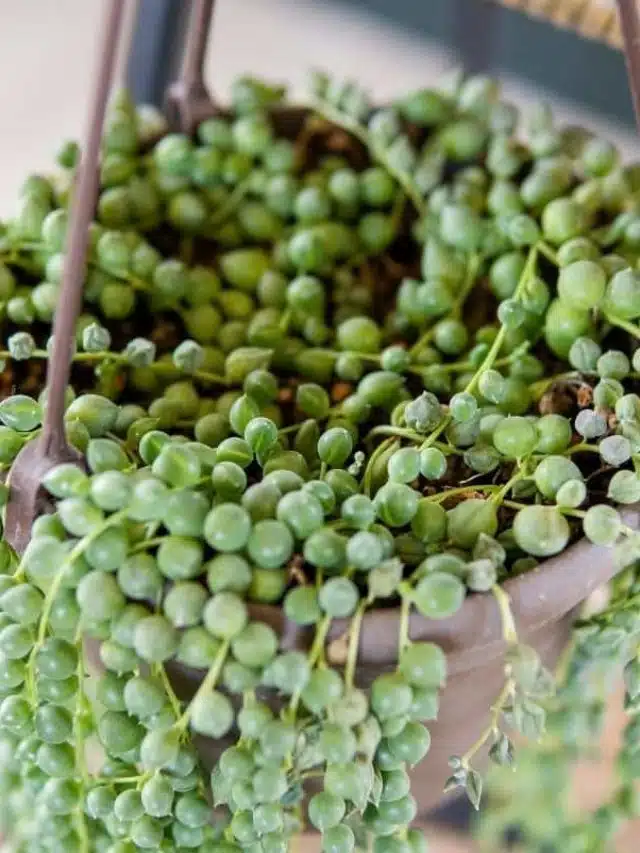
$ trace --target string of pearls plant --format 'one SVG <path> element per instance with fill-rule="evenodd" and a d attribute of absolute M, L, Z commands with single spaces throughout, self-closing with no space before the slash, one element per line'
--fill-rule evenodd
<path fill-rule="evenodd" d="M 524 133 L 491 79 L 459 77 L 374 110 L 359 87 L 314 74 L 309 113 L 294 137 L 282 135 L 268 111 L 284 102 L 285 90 L 245 77 L 233 86 L 231 114 L 202 122 L 194 139 L 168 131 L 160 114 L 119 95 L 110 106 L 66 418 L 69 441 L 85 455 L 87 470 L 63 464 L 44 477 L 53 512 L 37 519 L 24 556 L 0 544 L 0 803 L 16 853 L 133 853 L 137 850 L 282 853 L 307 823 L 321 832 L 325 853 L 346 853 L 373 843 L 374 853 L 424 853 L 408 771 L 428 752 L 447 660 L 437 644 L 411 641 L 409 615 L 446 620 L 471 593 L 496 597 L 508 646 L 504 684 L 487 729 L 465 755 L 453 756 L 447 788 L 462 787 L 477 807 L 483 788 L 475 757 L 486 747 L 496 765 L 513 764 L 512 731 L 543 740 L 521 751 L 523 767 L 502 792 L 529 785 L 542 797 L 555 793 L 540 775 L 548 765 L 558 779 L 595 734 L 603 708 L 602 681 L 585 681 L 586 670 L 626 671 L 630 721 L 620 753 L 621 786 L 603 812 L 578 824 L 559 816 L 559 798 L 526 822 L 533 795 L 498 798 L 485 832 L 515 818 L 530 831 L 530 850 L 561 840 L 567 853 L 601 853 L 620 818 L 635 815 L 640 695 L 639 542 L 616 508 L 640 501 L 640 273 L 640 170 L 622 165 L 613 146 L 582 131 L 558 129 L 546 108 L 530 116 Z M 0 312 L 2 317 L 0 463 L 6 475 L 1 501 L 10 499 L 11 462 L 40 431 L 46 361 L 62 266 L 69 192 L 79 152 L 71 142 L 60 151 L 56 175 L 27 178 L 13 217 L 0 227 Z M 579 625 L 557 682 L 519 637 L 502 581 L 531 570 L 581 537 L 616 548 L 622 571 L 605 608 Z M 397 667 L 364 690 L 358 679 L 359 630 L 368 609 L 399 607 Z M 312 637 L 308 652 L 281 650 L 275 628 L 260 615 L 273 604 Z M 330 667 L 325 644 L 333 620 L 350 619 L 345 668 Z M 187 697 L 172 687 L 176 665 L 199 672 L 198 687 Z M 217 740 L 220 754 L 211 772 L 198 758 L 196 735 Z M 82 645 L 98 641 L 99 668 Z"/>

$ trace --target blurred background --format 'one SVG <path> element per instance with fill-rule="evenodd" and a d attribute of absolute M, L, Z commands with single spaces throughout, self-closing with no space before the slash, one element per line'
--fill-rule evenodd
<path fill-rule="evenodd" d="M 615 141 L 629 158 L 638 148 L 622 53 L 610 47 L 484 0 L 218 0 L 214 34 L 209 52 L 207 78 L 212 90 L 222 101 L 234 75 L 247 72 L 289 82 L 294 92 L 301 92 L 308 67 L 325 67 L 340 77 L 356 77 L 381 100 L 399 91 L 428 84 L 448 69 L 463 62 L 472 70 L 500 74 L 507 95 L 525 111 L 538 100 L 548 100 L 562 119 L 588 126 Z M 9 212 L 19 186 L 28 172 L 47 168 L 62 140 L 77 137 L 83 130 L 90 76 L 94 63 L 94 40 L 104 4 L 99 0 L 0 0 L 0 217 Z M 139 97 L 158 97 L 165 75 L 171 71 L 171 27 L 177 27 L 183 0 L 130 0 L 130 41 L 138 47 L 132 62 L 126 63 L 127 45 L 122 46 L 121 79 L 132 78 Z M 574 792 L 579 809 L 592 807 L 604 794 L 622 717 L 614 701 L 601 761 L 579 769 Z M 615 42 L 615 25 L 610 27 L 613 0 L 507 0 L 507 6 L 526 5 L 533 11 L 542 7 L 558 12 L 566 6 L 565 20 L 580 19 L 591 32 L 604 27 Z M 473 853 L 474 845 L 458 833 L 437 831 L 433 838 L 432 853 Z M 640 829 L 629 828 L 615 853 L 630 853 L 639 849 Z M 313 850 L 312 841 L 304 841 L 301 850 Z"/>
<path fill-rule="evenodd" d="M 291 82 L 293 89 L 300 91 L 309 66 L 327 67 L 339 76 L 355 76 L 381 98 L 410 87 L 423 85 L 463 58 L 472 69 L 501 73 L 508 95 L 524 108 L 541 98 L 554 102 L 558 114 L 591 127 L 616 140 L 629 155 L 637 145 L 622 55 L 611 48 L 485 0 L 218 0 L 215 29 L 209 56 L 208 80 L 221 99 L 235 74 L 248 71 Z M 93 35 L 100 20 L 101 0 L 0 0 L 3 45 L 0 51 L 0 212 L 7 210 L 25 172 L 47 166 L 61 139 L 76 136 L 82 129 L 94 46 Z M 152 58 L 167 57 L 168 32 L 158 31 L 158 19 L 177 20 L 183 0 L 130 0 L 132 30 L 137 7 L 142 11 L 137 71 Z M 582 17 L 589 27 L 600 27 L 612 0 L 511 0 L 510 5 L 567 9 L 566 18 Z M 140 95 L 156 95 L 161 77 L 152 79 L 136 74 Z"/>

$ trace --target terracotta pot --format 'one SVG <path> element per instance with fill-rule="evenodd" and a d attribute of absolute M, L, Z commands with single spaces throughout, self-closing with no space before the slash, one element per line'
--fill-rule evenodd
<path fill-rule="evenodd" d="M 448 759 L 452 754 L 463 754 L 474 742 L 487 724 L 491 707 L 504 683 L 504 644 L 500 616 L 494 597 L 489 594 L 469 596 L 460 610 L 451 618 L 440 621 L 426 620 L 414 611 L 410 621 L 410 637 L 414 640 L 428 640 L 438 643 L 447 655 L 448 679 L 441 696 L 438 720 L 428 725 L 433 741 L 428 755 L 413 771 L 413 792 L 423 816 L 443 802 L 443 786 L 449 774 Z M 580 605 L 598 588 L 611 579 L 619 569 L 611 549 L 595 546 L 583 539 L 558 557 L 547 560 L 537 568 L 505 583 L 520 639 L 537 649 L 546 667 L 553 667 L 566 645 Z M 356 684 L 365 688 L 381 672 L 392 670 L 396 665 L 399 609 L 372 609 L 364 617 L 361 631 Z M 289 622 L 280 608 L 272 606 L 253 607 L 252 617 L 269 623 L 281 636 L 281 648 L 305 650 L 311 645 L 312 633 Z M 328 658 L 336 667 L 343 663 L 348 620 L 335 620 L 328 634 Z M 170 676 L 178 692 L 186 698 L 194 693 L 202 678 L 202 673 L 171 664 Z M 201 738 L 198 746 L 205 764 L 211 767 L 226 744 Z M 640 506 L 623 512 L 626 523 L 636 528 L 640 525 Z"/>

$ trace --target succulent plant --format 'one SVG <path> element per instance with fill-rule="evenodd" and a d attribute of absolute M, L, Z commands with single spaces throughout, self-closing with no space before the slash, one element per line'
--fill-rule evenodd
<path fill-rule="evenodd" d="M 233 86 L 231 112 L 202 122 L 193 138 L 168 131 L 161 114 L 119 95 L 111 107 L 103 144 L 101 179 L 66 412 L 68 438 L 87 466 L 59 465 L 43 478 L 52 511 L 38 518 L 23 556 L 0 544 L 0 796 L 6 824 L 19 853 L 132 853 L 136 850 L 279 853 L 306 823 L 320 831 L 326 853 L 345 853 L 373 842 L 375 853 L 420 853 L 425 849 L 408 772 L 430 749 L 429 729 L 446 676 L 446 656 L 436 643 L 412 641 L 408 616 L 447 620 L 470 595 L 493 595 L 499 605 L 507 651 L 504 683 L 485 732 L 464 755 L 452 756 L 447 789 L 462 787 L 477 807 L 483 783 L 476 757 L 487 747 L 496 765 L 513 764 L 512 729 L 542 742 L 522 749 L 524 781 L 528 762 L 560 774 L 591 743 L 602 717 L 602 673 L 625 669 L 630 721 L 620 755 L 621 787 L 597 820 L 573 824 L 555 808 L 531 828 L 531 851 L 559 838 L 575 853 L 601 852 L 620 817 L 635 814 L 637 711 L 640 706 L 638 536 L 622 510 L 640 500 L 640 272 L 639 171 L 621 164 L 615 147 L 585 132 L 558 128 L 546 108 L 535 112 L 521 136 L 517 113 L 488 78 L 459 78 L 374 109 L 361 88 L 314 73 L 309 108 L 291 134 L 278 118 L 285 91 L 245 77 Z M 44 377 L 64 253 L 68 201 L 79 151 L 67 142 L 56 175 L 27 178 L 14 215 L 0 229 L 0 302 L 2 313 L 0 464 L 7 475 L 1 500 L 11 500 L 11 461 L 39 432 L 46 400 Z M 577 624 L 574 645 L 555 680 L 519 636 L 503 584 L 583 537 L 616 550 L 621 569 L 606 605 Z M 364 689 L 358 678 L 359 631 L 367 609 L 400 608 L 397 666 Z M 326 638 L 335 620 L 350 621 L 344 669 L 329 665 Z M 285 648 L 265 606 L 310 634 L 308 650 Z M 219 742 L 216 763 L 206 769 L 195 747 L 200 735 Z M 185 669 L 198 675 L 190 692 L 178 690 L 176 674 Z M 503 807 L 503 814 L 527 826 L 526 813 Z M 97 640 L 99 667 L 84 648 Z"/>

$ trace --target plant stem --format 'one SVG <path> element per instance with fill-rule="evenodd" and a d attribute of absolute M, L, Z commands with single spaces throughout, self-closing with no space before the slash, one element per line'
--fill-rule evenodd
<path fill-rule="evenodd" d="M 229 216 L 234 213 L 239 204 L 250 189 L 253 178 L 252 174 L 237 185 L 219 208 L 215 211 L 215 215 L 211 219 L 210 226 L 215 227 L 222 225 Z"/>
<path fill-rule="evenodd" d="M 35 650 L 44 642 L 50 614 L 53 602 L 67 571 L 73 564 L 78 557 L 82 555 L 92 542 L 96 540 L 105 530 L 123 520 L 126 516 L 126 510 L 121 510 L 107 517 L 104 522 L 78 542 L 63 562 L 61 567 L 48 590 L 44 601 Z"/>
<path fill-rule="evenodd" d="M 133 554 L 142 552 L 161 544 L 169 535 L 162 535 L 147 539 L 146 539 L 132 547 L 130 551 Z"/>
<path fill-rule="evenodd" d="M 78 682 L 78 692 L 72 718 L 73 741 L 75 758 L 76 770 L 82 781 L 83 795 L 82 800 L 73 814 L 73 818 L 80 840 L 82 853 L 89 853 L 90 847 L 85 812 L 82 804 L 90 783 L 90 777 L 86 757 L 86 747 L 82 727 L 82 715 L 88 702 L 85 693 L 85 662 L 83 654 L 81 631 L 78 631 L 75 638 L 75 643 L 78 650 L 78 662 L 76 670 L 76 675 Z"/>
<path fill-rule="evenodd" d="M 584 519 L 586 515 L 586 511 L 567 507 L 557 506 L 557 510 L 563 514 L 573 518 Z M 504 506 L 515 509 L 522 509 L 531 505 L 511 500 L 504 500 Z M 632 528 L 622 525 L 621 532 L 631 534 L 637 533 Z"/>
<path fill-rule="evenodd" d="M 318 625 L 315 634 L 314 640 L 308 655 L 310 665 L 313 667 L 318 662 L 324 651 L 325 641 L 332 620 L 329 615 L 325 615 Z"/>
<path fill-rule="evenodd" d="M 345 669 L 345 684 L 348 689 L 352 688 L 354 684 L 359 645 L 360 635 L 363 618 L 368 602 L 365 598 L 359 604 L 352 618 L 349 633 L 349 644 Z"/>
<path fill-rule="evenodd" d="M 468 261 L 467 265 L 465 278 L 460 291 L 457 295 L 453 306 L 450 315 L 455 318 L 459 318 L 462 312 L 467 299 L 476 283 L 476 278 L 483 260 L 482 256 L 474 253 Z"/>
<path fill-rule="evenodd" d="M 108 780 L 109 784 L 116 785 L 124 785 L 137 784 L 148 775 L 146 773 L 135 776 L 129 776 L 110 778 Z"/>
<path fill-rule="evenodd" d="M 584 452 L 599 453 L 598 447 L 594 445 L 590 444 L 586 442 L 581 442 L 577 444 L 570 447 L 566 450 L 564 455 L 571 455 Z"/>
<path fill-rule="evenodd" d="M 164 665 L 160 664 L 157 667 L 157 672 L 169 701 L 176 720 L 181 719 L 182 710 L 180 701 L 176 695 L 170 682 Z"/>
<path fill-rule="evenodd" d="M 279 435 L 287 435 L 298 431 L 303 427 L 306 422 L 306 419 L 278 429 Z M 313 418 L 316 422 L 320 423 L 328 420 L 331 416 L 339 414 L 339 407 L 333 407 L 327 412 L 326 416 Z"/>
<path fill-rule="evenodd" d="M 540 241 L 538 244 L 538 248 L 541 254 L 548 260 L 556 266 L 558 266 L 558 262 L 557 255 L 553 249 L 544 241 Z"/>
<path fill-rule="evenodd" d="M 490 738 L 498 733 L 500 720 L 505 708 L 515 689 L 515 683 L 509 672 L 508 664 L 505 668 L 506 679 L 502 689 L 491 709 L 490 722 L 477 739 L 461 758 L 462 765 L 468 770 L 473 758 L 485 745 Z M 508 594 L 496 583 L 491 590 L 496 600 L 500 612 L 502 628 L 502 637 L 509 647 L 519 643 Z"/>
<path fill-rule="evenodd" d="M 365 440 L 373 437 L 377 435 L 393 436 L 399 438 L 405 438 L 415 442 L 420 442 L 424 437 L 420 434 L 407 428 L 398 427 L 389 425 L 380 425 L 371 429 L 367 435 Z"/>
<path fill-rule="evenodd" d="M 442 503 L 449 497 L 461 494 L 466 494 L 470 491 L 494 492 L 498 492 L 501 487 L 493 484 L 479 484 L 477 485 L 473 485 L 458 487 L 428 496 L 424 500 L 431 502 Z"/>
<path fill-rule="evenodd" d="M 503 499 L 516 483 L 524 479 L 528 476 L 526 470 L 516 466 L 516 471 L 506 483 L 496 492 L 491 496 L 490 501 L 495 504 L 500 504 Z"/>
<path fill-rule="evenodd" d="M 205 695 L 214 689 L 220 676 L 230 648 L 230 639 L 225 639 L 216 655 L 212 665 L 186 709 L 176 722 L 175 727 L 180 732 L 185 731 L 188 725 L 194 704 L 199 697 Z"/>
<path fill-rule="evenodd" d="M 81 844 L 81 853 L 90 853 L 89 838 L 83 803 L 90 781 L 85 752 L 85 742 L 82 729 L 82 716 L 85 701 L 84 684 L 85 674 L 83 653 L 81 639 L 76 642 L 79 646 L 78 653 L 78 663 L 76 672 L 78 681 L 78 693 L 72 719 L 73 741 L 76 769 L 82 781 L 83 797 L 78 807 L 74 810 L 73 817 Z"/>
<path fill-rule="evenodd" d="M 73 363 L 86 364 L 99 363 L 106 360 L 128 367 L 132 366 L 125 354 L 108 351 L 100 352 L 79 352 L 74 354 Z M 184 374 L 205 383 L 220 384 L 228 387 L 229 383 L 226 377 L 207 371 L 197 370 L 192 373 Z M 154 362 L 147 366 L 158 374 L 167 373 L 173 374 L 177 372 L 183 374 L 184 372 L 175 367 L 172 363 Z M 29 358 L 37 358 L 45 360 L 49 358 L 49 354 L 46 350 L 35 349 Z M 13 359 L 12 353 L 4 349 L 0 354 L 0 359 Z"/>
<path fill-rule="evenodd" d="M 609 323 L 617 327 L 622 329 L 634 337 L 640 340 L 640 327 L 613 314 L 609 313 L 605 313 L 604 316 Z"/>
<path fill-rule="evenodd" d="M 464 390 L 467 393 L 473 393 L 476 389 L 481 375 L 488 370 L 492 368 L 506 337 L 507 331 L 507 327 L 502 325 L 491 347 L 484 360 Z M 518 300 L 526 286 L 534 270 L 538 252 L 536 247 L 532 247 L 529 252 L 528 258 L 513 296 L 513 300 Z"/>
<path fill-rule="evenodd" d="M 443 364 L 437 364 L 438 370 L 445 373 L 462 373 L 471 371 L 476 369 L 477 365 L 469 361 L 454 362 Z M 508 366 L 517 358 L 525 353 L 530 347 L 524 345 L 508 355 L 496 360 L 493 365 L 494 368 Z M 412 372 L 422 373 L 425 368 L 411 367 Z"/>
<path fill-rule="evenodd" d="M 75 823 L 80 842 L 80 853 L 89 853 L 90 849 L 90 841 L 86 824 L 84 808 L 83 804 L 79 804 L 74 810 L 73 815 L 73 822 Z"/>
<path fill-rule="evenodd" d="M 412 430 L 406 428 L 391 426 L 380 425 L 371 429 L 365 438 L 365 442 L 377 435 L 393 436 L 399 438 L 405 438 L 419 445 L 424 439 L 423 435 Z M 446 455 L 463 455 L 465 451 L 447 443 L 437 441 L 432 445 L 440 450 Z"/>
<path fill-rule="evenodd" d="M 289 327 L 292 317 L 292 313 L 291 309 L 287 309 L 283 311 L 278 324 L 279 329 L 285 334 L 288 332 Z"/>
<path fill-rule="evenodd" d="M 82 707 L 85 701 L 84 684 L 85 675 L 84 660 L 80 639 L 80 647 L 78 651 L 78 661 L 76 673 L 78 681 L 78 694 L 73 716 L 73 724 L 74 744 L 77 770 L 85 786 L 89 784 L 89 775 L 86 760 L 84 739 L 81 728 L 81 714 L 84 709 Z"/>
<path fill-rule="evenodd" d="M 493 367 L 505 339 L 507 332 L 506 326 L 502 325 L 492 345 L 483 362 L 478 368 L 464 390 L 465 393 L 473 393 L 476 389 L 480 378 L 482 374 Z M 513 296 L 515 300 L 519 299 L 535 267 L 538 251 L 536 245 L 530 249 L 528 258 Z M 421 450 L 433 445 L 444 429 L 448 426 L 452 419 L 448 413 L 421 446 Z"/>
<path fill-rule="evenodd" d="M 406 592 L 401 598 L 398 647 L 399 657 L 404 650 L 410 645 L 409 632 L 409 624 L 411 604 L 411 596 Z"/>
<path fill-rule="evenodd" d="M 367 128 L 350 116 L 346 115 L 327 102 L 318 100 L 314 102 L 313 107 L 320 115 L 328 121 L 339 126 L 357 138 L 368 150 L 373 159 L 380 163 L 398 183 L 406 195 L 411 201 L 419 216 L 423 218 L 426 214 L 426 206 L 417 187 L 412 182 L 409 175 L 393 166 L 386 157 L 386 152 L 381 147 L 374 144 L 370 137 Z"/>
<path fill-rule="evenodd" d="M 471 257 L 467 263 L 465 278 L 460 290 L 450 310 L 448 311 L 446 316 L 455 318 L 459 317 L 466 301 L 476 282 L 476 277 L 482 260 L 481 256 L 476 254 Z M 410 356 L 415 357 L 431 340 L 435 332 L 436 324 L 434 324 L 425 331 L 414 345 L 410 349 Z"/>
<path fill-rule="evenodd" d="M 398 441 L 395 437 L 391 437 L 384 440 L 373 452 L 369 458 L 363 477 L 363 488 L 366 495 L 371 496 L 373 470 L 378 459 L 391 447 Z"/>
<path fill-rule="evenodd" d="M 502 635 L 505 642 L 509 645 L 513 645 L 518 642 L 518 638 L 515 623 L 511 609 L 509 596 L 499 584 L 495 584 L 491 590 L 496 600 L 500 612 L 502 628 Z"/>
<path fill-rule="evenodd" d="M 67 571 L 71 568 L 76 559 L 81 556 L 91 543 L 107 529 L 123 520 L 126 516 L 126 510 L 121 510 L 107 517 L 104 522 L 78 542 L 65 559 L 46 593 L 40 618 L 37 638 L 28 659 L 26 680 L 29 690 L 32 703 L 36 703 L 35 689 L 34 666 L 36 657 L 45 640 L 50 615 L 53 604 Z M 17 571 L 24 572 L 24 568 L 21 561 Z"/>
<path fill-rule="evenodd" d="M 513 690 L 513 683 L 507 679 L 495 703 L 491 707 L 491 713 L 490 722 L 477 739 L 465 753 L 461 758 L 462 766 L 469 770 L 471 762 L 477 753 L 484 747 L 488 740 L 498 732 L 500 719 Z"/>
<path fill-rule="evenodd" d="M 332 620 L 329 615 L 325 615 L 321 621 L 317 624 L 313 643 L 308 655 L 308 661 L 312 669 L 324 655 L 326 637 Z M 301 699 L 302 691 L 298 690 L 292 696 L 289 705 L 289 715 L 292 722 L 295 721 L 299 704 Z"/>

